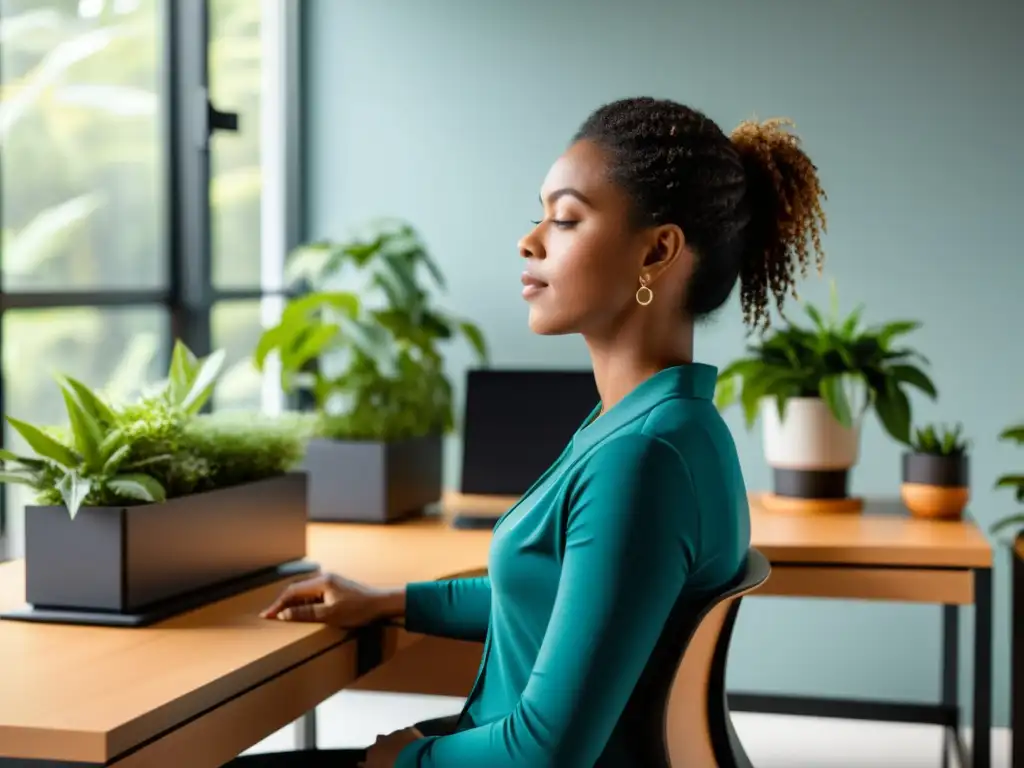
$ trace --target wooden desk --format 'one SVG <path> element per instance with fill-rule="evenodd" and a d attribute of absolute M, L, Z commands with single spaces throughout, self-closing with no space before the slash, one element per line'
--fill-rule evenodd
<path fill-rule="evenodd" d="M 214 768 L 300 716 L 344 687 L 466 694 L 479 661 L 479 645 L 416 637 L 397 629 L 360 639 L 317 625 L 267 622 L 257 617 L 284 583 L 253 591 L 152 627 L 127 629 L 41 625 L 0 620 L 0 767 L 9 758 L 43 759 L 50 765 Z M 943 705 L 880 704 L 737 695 L 732 704 L 774 711 L 931 722 L 955 728 L 959 723 L 956 686 L 958 605 L 976 603 L 974 733 L 989 734 L 991 711 L 991 550 L 981 533 L 971 523 L 931 523 L 886 514 L 876 506 L 864 515 L 829 518 L 770 515 L 755 507 L 753 541 L 773 562 L 774 573 L 762 593 L 944 603 Z M 453 530 L 444 519 L 426 519 L 390 526 L 316 524 L 309 526 L 309 557 L 328 569 L 380 586 L 483 572 L 486 567 L 490 532 Z M 24 592 L 22 562 L 0 565 L 0 611 L 22 603 Z M 988 738 L 981 737 L 972 758 L 975 768 L 989 767 Z M 445 500 L 448 512 L 474 500 L 452 495 Z M 469 681 L 451 691 L 461 672 Z M 507 506 L 508 500 L 491 500 L 497 509 Z"/>
<path fill-rule="evenodd" d="M 115 764 L 119 768 L 167 767 L 212 768 L 227 761 L 275 731 L 296 720 L 357 677 L 357 643 L 341 631 L 310 624 L 291 624 L 261 620 L 257 614 L 277 596 L 283 581 L 186 614 L 153 627 L 129 629 L 49 625 L 0 620 L 0 764 L 24 765 L 17 758 L 44 760 L 43 766 L 72 764 L 78 767 Z M 21 560 L 0 565 L 0 611 L 24 602 L 24 569 Z"/>
<path fill-rule="evenodd" d="M 968 756 L 960 735 L 958 623 L 960 606 L 975 604 L 974 688 L 973 729 L 976 734 L 991 733 L 991 580 L 992 550 L 985 537 L 973 522 L 935 522 L 909 518 L 898 502 L 871 502 L 863 513 L 827 516 L 778 514 L 765 511 L 752 494 L 752 543 L 772 561 L 773 574 L 757 595 L 916 602 L 942 605 L 943 657 L 941 674 L 942 698 L 940 704 L 877 702 L 739 693 L 730 694 L 734 710 L 936 724 L 945 726 L 950 737 L 945 746 Z M 457 530 L 440 518 L 387 527 L 314 525 L 311 529 L 311 557 L 328 569 L 383 587 L 428 577 L 483 572 L 491 533 L 481 530 Z M 357 682 L 359 688 L 465 696 L 479 661 L 480 648 L 477 644 L 413 637 L 396 630 L 382 640 L 381 660 L 393 659 Z M 479 514 L 500 514 L 516 500 L 509 497 L 470 497 L 449 493 L 444 502 L 446 517 L 470 509 Z M 990 764 L 990 738 L 982 737 L 965 765 L 988 768 Z"/>

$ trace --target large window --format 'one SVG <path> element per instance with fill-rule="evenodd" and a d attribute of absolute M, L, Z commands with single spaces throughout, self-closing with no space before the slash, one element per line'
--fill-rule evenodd
<path fill-rule="evenodd" d="M 296 54 L 297 4 L 286 0 L 0 0 L 0 409 L 32 422 L 57 423 L 65 411 L 51 374 L 61 371 L 126 398 L 164 371 L 175 336 L 200 354 L 225 348 L 229 368 L 213 400 L 214 408 L 280 408 L 280 397 L 273 374 L 261 378 L 248 361 L 259 332 L 279 313 L 283 254 L 295 241 L 297 222 L 290 219 L 289 182 L 298 169 L 289 165 L 287 128 L 294 125 L 294 95 L 285 91 Z M 0 510 L 0 555 L 20 555 L 23 509 L 30 496 L 13 486 L 5 487 Z M 23 448 L 5 422 L 4 445 Z"/>

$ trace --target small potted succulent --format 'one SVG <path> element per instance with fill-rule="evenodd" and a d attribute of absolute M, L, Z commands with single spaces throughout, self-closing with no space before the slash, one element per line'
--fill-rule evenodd
<path fill-rule="evenodd" d="M 968 442 L 962 435 L 962 425 L 958 424 L 953 427 L 941 425 L 928 425 L 915 430 L 909 443 L 910 449 L 902 455 L 901 499 L 913 516 L 931 519 L 960 519 L 970 497 Z"/>
<path fill-rule="evenodd" d="M 802 305 L 812 324 L 806 328 L 783 316 L 783 325 L 747 348 L 750 354 L 727 365 L 720 373 L 715 398 L 720 410 L 739 402 L 749 429 L 762 417 L 765 459 L 773 471 L 774 497 L 839 502 L 848 498 L 849 473 L 859 458 L 860 431 L 864 413 L 873 408 L 884 430 L 899 443 L 906 444 L 910 439 L 911 406 L 908 394 L 911 387 L 934 399 L 937 389 L 922 368 L 928 360 L 899 341 L 920 326 L 916 321 L 897 321 L 871 327 L 860 326 L 861 307 L 841 317 L 834 283 L 829 316 L 810 304 Z"/>

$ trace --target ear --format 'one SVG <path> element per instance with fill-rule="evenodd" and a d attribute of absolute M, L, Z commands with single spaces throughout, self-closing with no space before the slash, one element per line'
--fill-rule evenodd
<path fill-rule="evenodd" d="M 678 264 L 681 260 L 690 261 L 690 255 L 684 234 L 679 226 L 672 224 L 660 226 L 652 230 L 650 243 L 643 264 L 643 270 L 652 282 L 656 281 L 660 276 Z"/>

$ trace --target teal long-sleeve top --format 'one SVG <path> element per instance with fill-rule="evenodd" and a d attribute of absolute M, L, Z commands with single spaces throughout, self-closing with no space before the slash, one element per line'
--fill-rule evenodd
<path fill-rule="evenodd" d="M 396 768 L 547 768 L 625 767 L 636 765 L 634 735 L 617 725 L 678 597 L 722 588 L 739 576 L 749 547 L 750 525 L 746 491 L 733 439 L 712 401 L 717 372 L 713 366 L 693 364 L 667 368 L 649 378 L 603 415 L 599 404 L 552 466 L 495 525 L 486 576 L 407 585 L 406 627 L 416 633 L 485 641 L 481 665 L 454 734 L 419 739 L 401 751 Z"/>

